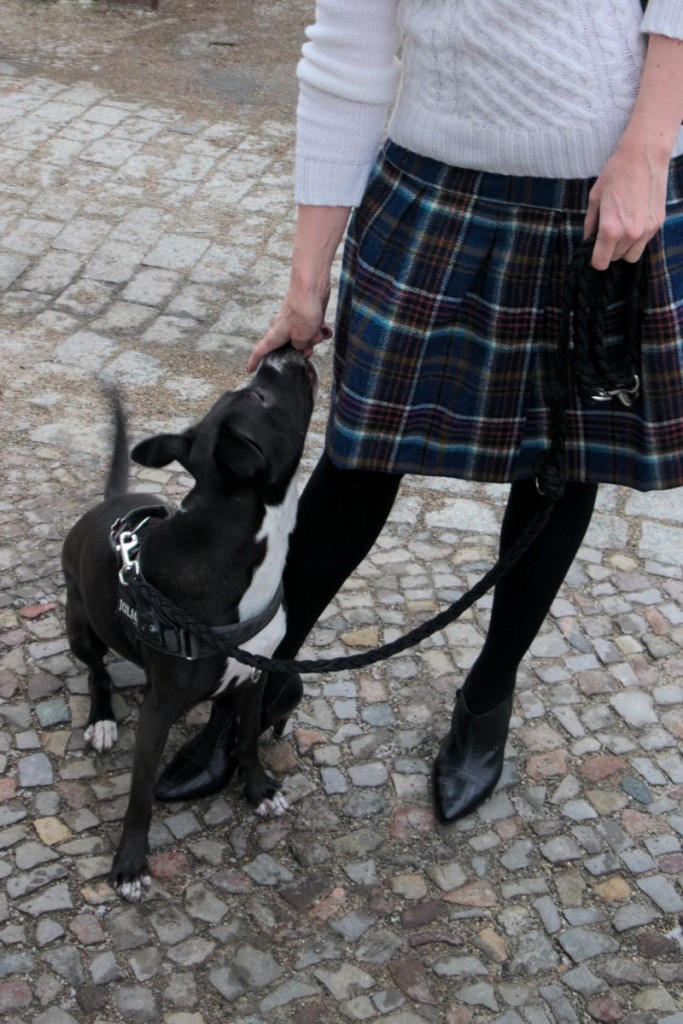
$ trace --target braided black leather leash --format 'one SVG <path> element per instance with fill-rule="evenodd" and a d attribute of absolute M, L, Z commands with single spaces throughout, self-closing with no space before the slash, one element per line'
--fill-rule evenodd
<path fill-rule="evenodd" d="M 216 650 L 260 671 L 309 673 L 318 672 L 331 672 L 364 667 L 376 663 L 410 648 L 452 622 L 489 590 L 505 572 L 515 564 L 545 525 L 554 502 L 549 499 L 505 555 L 470 591 L 433 618 L 397 639 L 366 652 L 332 658 L 312 660 L 294 660 L 271 658 L 253 654 L 233 645 L 223 644 Z M 176 607 L 146 581 L 138 580 L 134 583 L 140 590 L 140 594 L 154 610 L 165 616 L 173 615 L 181 627 L 196 634 L 206 643 L 216 643 L 206 626 Z"/>
<path fill-rule="evenodd" d="M 578 247 L 568 270 L 553 377 L 545 386 L 550 426 L 550 449 L 538 458 L 535 467 L 537 489 L 542 497 L 541 507 L 511 547 L 473 587 L 442 612 L 397 639 L 365 652 L 326 659 L 281 659 L 252 654 L 233 644 L 217 642 L 215 631 L 179 608 L 140 576 L 128 578 L 128 583 L 138 591 L 137 600 L 144 602 L 164 620 L 171 620 L 220 654 L 226 655 L 259 671 L 308 673 L 331 672 L 366 667 L 409 649 L 456 620 L 517 563 L 546 525 L 554 505 L 564 492 L 568 397 L 572 376 L 580 391 L 598 402 L 618 398 L 627 406 L 636 399 L 639 385 L 637 372 L 644 289 L 643 265 L 611 264 L 609 270 L 598 272 L 589 267 L 594 240 L 589 238 Z M 605 313 L 618 288 L 620 298 L 625 294 L 625 321 L 623 353 L 615 365 L 612 351 L 608 352 L 604 337 Z"/>

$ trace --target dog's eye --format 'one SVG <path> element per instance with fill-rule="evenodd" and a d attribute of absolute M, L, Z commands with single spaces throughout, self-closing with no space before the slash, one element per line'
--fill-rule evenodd
<path fill-rule="evenodd" d="M 251 392 L 255 399 L 259 401 L 263 405 L 267 405 L 267 394 L 263 389 L 259 388 L 254 388 Z"/>

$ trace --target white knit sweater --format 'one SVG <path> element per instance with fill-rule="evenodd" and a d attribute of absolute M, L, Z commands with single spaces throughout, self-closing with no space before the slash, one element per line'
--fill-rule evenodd
<path fill-rule="evenodd" d="M 296 199 L 305 204 L 354 205 L 359 201 L 393 104 L 387 130 L 390 138 L 408 149 L 459 166 L 502 173 L 546 177 L 583 178 L 597 175 L 614 149 L 627 122 L 636 94 L 644 56 L 646 32 L 683 38 L 683 0 L 650 0 L 644 20 L 639 0 L 317 0 L 315 24 L 308 29 L 298 73 L 300 88 L 297 124 Z M 676 154 L 683 152 L 683 132 L 679 134 Z"/>

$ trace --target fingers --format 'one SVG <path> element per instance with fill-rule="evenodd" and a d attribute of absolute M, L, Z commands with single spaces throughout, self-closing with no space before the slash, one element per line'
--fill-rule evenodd
<path fill-rule="evenodd" d="M 598 270 L 606 270 L 612 261 L 623 260 L 634 263 L 640 259 L 648 243 L 654 234 L 653 230 L 629 230 L 621 226 L 611 226 L 601 221 L 598 228 L 591 261 L 592 266 Z"/>
<path fill-rule="evenodd" d="M 312 354 L 315 346 L 332 337 L 332 331 L 329 325 L 323 322 L 319 329 L 309 337 L 301 336 L 300 330 L 296 332 L 290 329 L 286 318 L 278 316 L 254 347 L 247 363 L 247 371 L 251 373 L 255 371 L 264 356 L 289 342 L 308 359 Z"/>
<path fill-rule="evenodd" d="M 604 232 L 598 231 L 594 246 L 591 260 L 591 264 L 594 269 L 601 271 L 606 270 L 615 257 L 615 250 L 614 241 L 607 237 Z"/>
<path fill-rule="evenodd" d="M 247 363 L 247 371 L 251 373 L 256 370 L 262 358 L 270 352 L 285 344 L 289 340 L 285 337 L 279 340 L 277 335 L 273 332 L 269 331 L 256 343 L 251 353 Z"/>
<path fill-rule="evenodd" d="M 622 259 L 631 262 L 638 262 L 647 245 L 664 221 L 668 164 L 654 165 L 649 160 L 635 158 L 632 152 L 617 150 L 607 163 L 591 189 L 584 225 L 584 237 L 596 236 L 591 262 L 595 270 L 606 270 L 611 262 Z"/>
<path fill-rule="evenodd" d="M 583 231 L 583 238 L 585 240 L 597 234 L 599 215 L 599 205 L 591 193 L 584 222 Z"/>
<path fill-rule="evenodd" d="M 658 227 L 651 218 L 635 220 L 624 216 L 617 216 L 609 210 L 601 209 L 599 201 L 590 201 L 584 224 L 584 239 L 596 236 L 590 264 L 597 270 L 606 270 L 611 262 L 623 259 L 629 262 L 638 262 L 648 243 L 655 233 Z"/>
<path fill-rule="evenodd" d="M 644 252 L 646 247 L 653 234 L 647 234 L 647 236 L 641 236 L 636 242 L 626 249 L 618 250 L 618 255 L 615 256 L 616 259 L 621 259 L 627 262 L 636 263 L 640 259 Z"/>

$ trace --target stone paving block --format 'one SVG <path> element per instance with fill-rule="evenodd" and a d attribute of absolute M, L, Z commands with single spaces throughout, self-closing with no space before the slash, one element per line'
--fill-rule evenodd
<path fill-rule="evenodd" d="M 85 146 L 81 154 L 81 159 L 115 169 L 120 167 L 128 160 L 136 155 L 140 147 L 140 143 L 128 139 L 103 137 L 92 141 L 89 145 Z"/>
<path fill-rule="evenodd" d="M 650 897 L 653 901 L 665 914 L 677 914 L 683 912 L 683 897 L 667 878 L 661 875 L 656 875 L 637 879 L 637 883 L 640 889 Z"/>
<path fill-rule="evenodd" d="M 157 244 L 145 257 L 142 261 L 145 266 L 157 267 L 169 270 L 187 271 L 197 262 L 208 249 L 210 244 L 209 240 L 169 233 L 162 236 Z"/>
<path fill-rule="evenodd" d="M 24 288 L 30 291 L 49 293 L 57 293 L 66 288 L 81 269 L 81 259 L 76 255 L 63 252 L 48 251 L 42 259 L 25 274 L 22 283 Z"/>
<path fill-rule="evenodd" d="M 209 973 L 209 980 L 227 1002 L 232 1002 L 240 997 L 246 990 L 245 984 L 240 977 L 235 969 L 231 965 L 215 966 Z"/>
<path fill-rule="evenodd" d="M 117 1011 L 125 1018 L 138 1022 L 144 1022 L 158 1019 L 157 1005 L 154 993 L 144 986 L 128 986 L 119 988 L 115 993 L 114 1000 Z"/>
<path fill-rule="evenodd" d="M 47 913 L 53 913 L 73 908 L 73 903 L 67 885 L 62 882 L 47 889 L 30 899 L 18 904 L 19 910 L 34 918 L 39 917 Z"/>
<path fill-rule="evenodd" d="M 110 230 L 110 224 L 106 221 L 99 219 L 76 217 L 53 239 L 52 246 L 56 249 L 65 250 L 76 253 L 91 253 L 103 243 Z"/>
<path fill-rule="evenodd" d="M 17 222 L 12 231 L 5 233 L 2 239 L 3 246 L 11 251 L 31 256 L 39 255 L 49 246 L 51 242 L 62 230 L 62 224 L 58 221 L 39 220 L 28 218 L 23 218 Z"/>
<path fill-rule="evenodd" d="M 4 253 L 0 250 L 0 288 L 5 289 L 9 287 L 30 265 L 30 260 L 23 255 L 12 253 Z"/>
<path fill-rule="evenodd" d="M 683 530 L 679 527 L 649 522 L 643 522 L 641 538 L 638 551 L 641 558 L 653 558 L 671 565 L 680 566 L 683 562 L 683 555 L 681 551 L 681 545 Z"/>
<path fill-rule="evenodd" d="M 195 320 L 179 316 L 173 316 L 167 315 L 156 319 L 154 323 L 143 333 L 141 340 L 142 344 L 148 346 L 152 345 L 159 346 L 174 346 L 186 343 L 198 331 L 198 325 Z"/>
<path fill-rule="evenodd" d="M 56 347 L 54 356 L 56 360 L 67 365 L 85 366 L 94 371 L 101 369 L 114 353 L 117 347 L 113 341 L 106 337 L 90 331 L 84 331 L 76 333 Z"/>
<path fill-rule="evenodd" d="M 84 270 L 84 277 L 115 284 L 124 284 L 129 280 L 140 261 L 141 253 L 139 249 L 130 244 L 110 240 L 102 245 L 92 256 Z"/>
<path fill-rule="evenodd" d="M 139 303 L 151 306 L 165 307 L 166 302 L 180 286 L 183 280 L 182 276 L 176 272 L 166 270 L 149 268 L 140 270 L 133 275 L 121 293 L 121 297 L 128 302 Z"/>
<path fill-rule="evenodd" d="M 51 785 L 54 780 L 52 767 L 49 760 L 44 753 L 37 753 L 20 759 L 18 763 L 19 785 L 25 788 L 40 786 Z"/>
<path fill-rule="evenodd" d="M 254 252 L 242 246 L 233 248 L 227 246 L 213 244 L 208 248 L 190 272 L 190 279 L 193 283 L 208 285 L 226 285 L 240 278 L 255 256 Z"/>
<path fill-rule="evenodd" d="M 113 286 L 98 282 L 78 279 L 57 297 L 57 306 L 77 315 L 93 315 L 104 309 L 111 300 L 113 292 Z"/>

